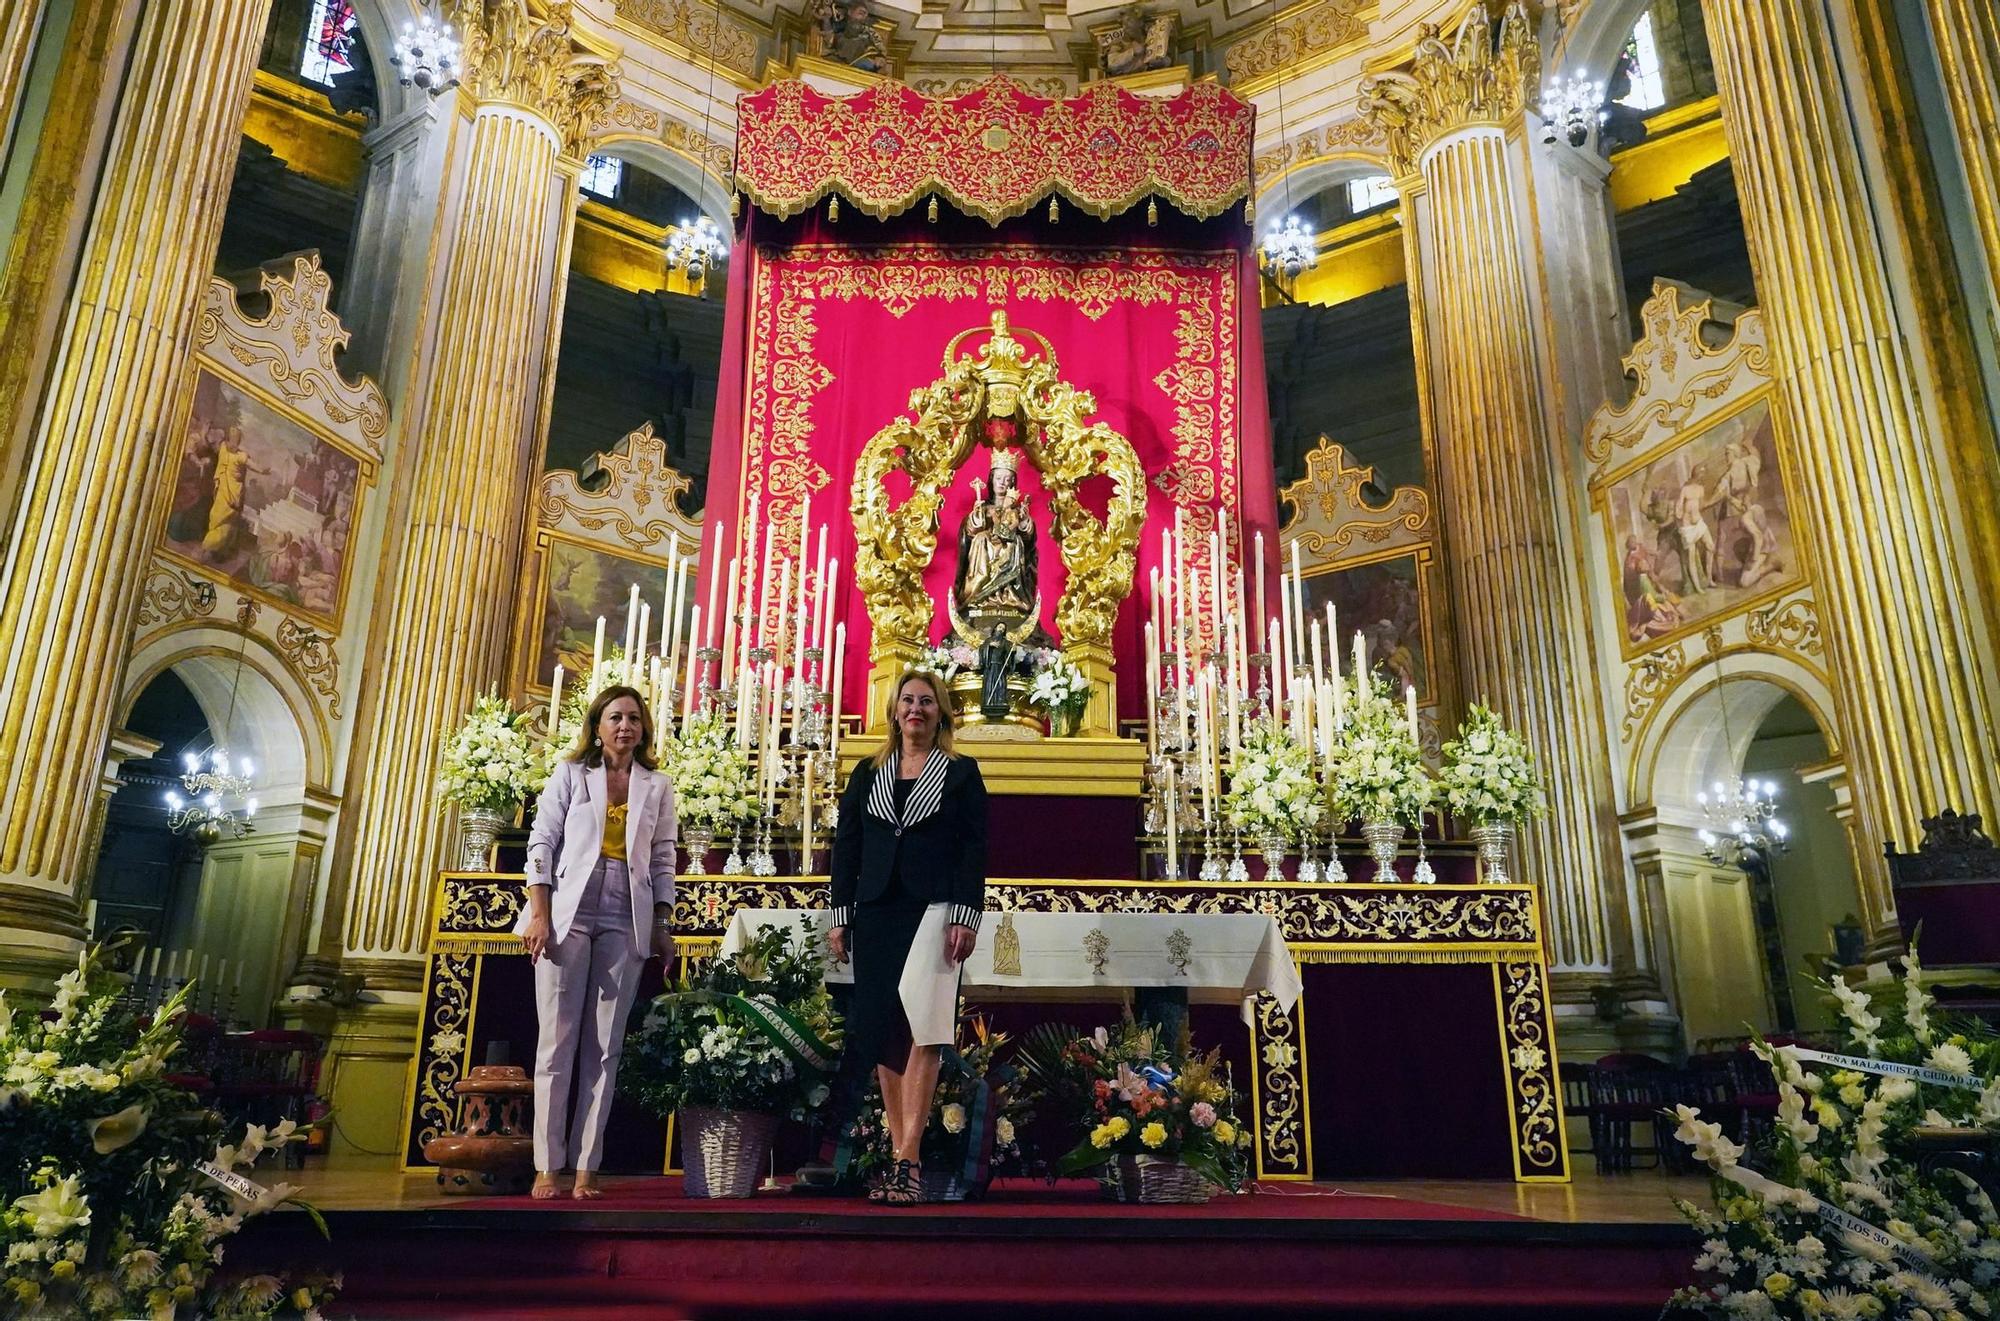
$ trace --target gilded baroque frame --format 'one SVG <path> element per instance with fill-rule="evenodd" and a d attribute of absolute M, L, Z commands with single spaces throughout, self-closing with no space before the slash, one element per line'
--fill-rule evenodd
<path fill-rule="evenodd" d="M 520 696 L 549 694 L 549 675 L 535 672 L 540 650 L 541 629 L 549 591 L 549 547 L 562 542 L 651 569 L 668 570 L 673 538 L 680 539 L 680 572 L 689 576 L 685 601 L 694 601 L 696 561 L 702 549 L 703 513 L 685 513 L 681 503 L 694 484 L 668 462 L 666 443 L 648 422 L 585 461 L 580 470 L 558 469 L 545 472 L 536 485 L 533 519 L 527 530 L 522 580 L 531 586 L 518 600 L 514 625 L 514 679 Z"/>
<path fill-rule="evenodd" d="M 277 262 L 258 269 L 255 291 L 219 277 L 209 282 L 197 315 L 193 348 L 173 413 L 171 447 L 154 504 L 154 560 L 308 622 L 337 638 L 342 631 L 356 559 L 360 554 L 367 492 L 377 480 L 390 419 L 386 401 L 370 377 L 347 378 L 334 361 L 351 336 L 328 306 L 332 285 L 315 251 L 293 257 L 289 273 L 280 273 Z M 171 547 L 166 534 L 197 392 L 204 374 L 245 396 L 356 463 L 357 476 L 332 613 L 324 613 L 284 599 Z M 269 302 L 263 315 L 248 315 L 240 300 L 247 291 Z"/>

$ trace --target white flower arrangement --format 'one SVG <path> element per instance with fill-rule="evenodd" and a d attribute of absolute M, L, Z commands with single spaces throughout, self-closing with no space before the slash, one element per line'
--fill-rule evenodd
<path fill-rule="evenodd" d="M 1041 649 L 1034 654 L 1036 670 L 1027 695 L 1029 703 L 1055 723 L 1059 716 L 1073 724 L 1088 705 L 1091 693 L 1089 682 L 1079 667 L 1056 649 Z"/>
<path fill-rule="evenodd" d="M 317 1321 L 320 1306 L 339 1288 L 338 1277 L 286 1281 L 268 1273 L 224 1283 L 212 1278 L 226 1244 L 246 1218 L 288 1203 L 303 1207 L 292 1184 L 274 1183 L 239 1197 L 199 1168 L 204 1160 L 229 1175 L 248 1170 L 264 1155 L 308 1137 L 289 1119 L 272 1128 L 249 1124 L 235 1144 L 216 1142 L 221 1118 L 167 1075 L 166 1066 L 179 1050 L 188 988 L 182 988 L 142 1027 L 121 1001 L 124 985 L 100 966 L 94 946 L 57 983 L 52 1015 L 12 1010 L 0 996 L 0 1148 L 11 1155 L 0 1167 L 0 1313 L 8 1316 L 102 1318 L 197 1316 L 243 1318 L 302 1314 Z"/>
<path fill-rule="evenodd" d="M 1229 786 L 1223 797 L 1223 814 L 1232 827 L 1253 835 L 1277 834 L 1294 843 L 1309 836 L 1324 817 L 1323 793 L 1315 773 L 1311 751 L 1282 728 L 1267 720 L 1254 722 L 1246 730 L 1237 755 L 1229 767 Z"/>
<path fill-rule="evenodd" d="M 1385 682 L 1372 674 L 1366 683 L 1357 683 L 1356 699 L 1347 711 L 1347 723 L 1337 732 L 1328 753 L 1330 796 L 1338 820 L 1395 821 L 1415 826 L 1434 797 L 1434 783 L 1422 764 L 1422 751 L 1411 732 L 1402 708 L 1394 701 Z"/>
<path fill-rule="evenodd" d="M 972 648 L 964 646 L 948 647 L 941 645 L 927 646 L 910 665 L 911 670 L 933 673 L 947 684 L 960 672 L 978 668 L 978 655 Z"/>
<path fill-rule="evenodd" d="M 1489 707 L 1473 703 L 1460 726 L 1457 739 L 1445 744 L 1437 787 L 1452 813 L 1476 825 L 1518 824 L 1547 810 L 1531 754 L 1520 736 L 1507 728 Z"/>
<path fill-rule="evenodd" d="M 1971 1178 L 1948 1168 L 1924 1169 L 1915 1158 L 1922 1127 L 2000 1129 L 2000 1044 L 1984 1026 L 1968 1022 L 1960 1035 L 1931 1019 L 1933 1005 L 1914 952 L 1905 960 L 1900 1013 L 1885 996 L 1883 1014 L 1836 976 L 1827 989 L 1843 1010 L 1844 1051 L 1892 1064 L 1927 1067 L 1968 1080 L 1964 1087 L 1801 1060 L 1796 1046 L 1753 1046 L 1770 1065 L 1779 1091 L 1777 1123 L 1749 1153 L 1691 1106 L 1677 1106 L 1678 1137 L 1713 1172 L 1714 1212 L 1677 1200 L 1681 1212 L 1705 1237 L 1695 1268 L 1708 1282 L 1676 1294 L 1671 1315 L 1719 1318 L 1870 1318 L 1938 1321 L 1994 1316 L 2000 1305 L 2000 1217 L 1987 1194 Z"/>
<path fill-rule="evenodd" d="M 664 753 L 673 782 L 680 827 L 728 828 L 736 822 L 755 820 L 760 809 L 747 752 L 737 745 L 727 721 L 716 713 L 698 713 L 686 722 L 679 737 L 669 743 Z"/>
<path fill-rule="evenodd" d="M 539 792 L 549 776 L 552 748 L 531 730 L 528 716 L 491 691 L 477 700 L 460 728 L 448 736 L 441 759 L 438 788 L 444 801 L 462 808 L 506 812 Z"/>

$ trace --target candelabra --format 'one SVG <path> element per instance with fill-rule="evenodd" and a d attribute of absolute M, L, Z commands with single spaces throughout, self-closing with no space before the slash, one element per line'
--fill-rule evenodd
<path fill-rule="evenodd" d="M 228 751 L 216 746 L 204 757 L 191 751 L 185 754 L 182 784 L 188 795 L 185 799 L 179 791 L 169 790 L 165 795 L 169 828 L 175 832 L 191 831 L 202 844 L 213 844 L 224 838 L 237 839 L 251 831 L 250 818 L 257 812 L 258 802 L 249 792 L 253 785 L 254 766 L 247 756 L 232 764 Z"/>
<path fill-rule="evenodd" d="M 1287 215 L 1280 221 L 1274 221 L 1267 230 L 1259 249 L 1261 262 L 1270 274 L 1293 278 L 1318 266 L 1317 237 L 1296 215 Z"/>

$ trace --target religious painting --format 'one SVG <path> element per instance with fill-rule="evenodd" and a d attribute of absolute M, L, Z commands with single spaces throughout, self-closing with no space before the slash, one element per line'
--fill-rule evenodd
<path fill-rule="evenodd" d="M 224 578 L 247 593 L 311 618 L 337 631 L 360 496 L 367 475 L 362 457 L 322 436 L 286 410 L 202 365 L 198 367 L 170 491 L 163 545 L 172 557 Z"/>
<path fill-rule="evenodd" d="M 565 537 L 545 534 L 542 548 L 536 653 L 528 682 L 546 688 L 558 663 L 569 676 L 589 671 L 599 617 L 606 619 L 606 649 L 622 648 L 633 585 L 638 585 L 641 601 L 650 608 L 649 632 L 658 638 L 669 579 L 667 563 L 619 553 Z M 692 607 L 693 589 L 684 589 L 687 609 Z"/>
<path fill-rule="evenodd" d="M 1324 620 L 1327 603 L 1333 603 L 1339 630 L 1338 653 L 1344 664 L 1351 655 L 1352 639 L 1357 631 L 1364 636 L 1368 665 L 1385 675 L 1395 692 L 1414 685 L 1420 704 L 1432 701 L 1433 684 L 1425 603 L 1426 549 L 1311 573 L 1303 580 L 1308 619 Z"/>
<path fill-rule="evenodd" d="M 1797 586 L 1802 577 L 1791 511 L 1775 441 L 1768 396 L 1759 394 L 1746 405 L 1602 482 L 1595 494 L 1607 528 L 1611 564 L 1622 612 L 1621 635 L 1627 656 L 1688 632 Z"/>

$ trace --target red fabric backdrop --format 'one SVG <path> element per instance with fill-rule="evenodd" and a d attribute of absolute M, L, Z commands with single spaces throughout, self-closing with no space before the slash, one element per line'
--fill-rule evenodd
<path fill-rule="evenodd" d="M 914 214 L 883 222 L 851 215 L 831 224 L 817 211 L 782 222 L 750 210 L 732 264 L 707 518 L 726 519 L 732 543 L 741 537 L 752 490 L 760 494 L 763 518 L 775 517 L 785 558 L 797 547 L 801 499 L 812 491 L 812 524 L 829 524 L 829 556 L 838 557 L 848 642 L 843 710 L 852 714 L 865 693 L 870 633 L 864 601 L 852 581 L 854 546 L 847 508 L 855 460 L 875 432 L 908 409 L 910 394 L 942 375 L 942 355 L 953 335 L 987 326 L 992 309 L 1006 308 L 1018 338 L 1038 349 L 1026 330 L 1047 337 L 1064 379 L 1096 396 L 1098 418 L 1131 440 L 1149 480 L 1148 521 L 1135 585 L 1114 631 L 1121 718 L 1143 718 L 1143 625 L 1149 610 L 1147 575 L 1158 559 L 1159 533 L 1184 508 L 1201 601 L 1208 595 L 1207 532 L 1219 527 L 1231 565 L 1260 529 L 1275 567 L 1276 517 L 1254 251 L 1239 212 L 1199 223 L 1166 211 L 1152 227 L 1136 212 L 1103 223 L 1076 215 L 1052 224 L 1040 212 L 992 227 L 951 213 L 930 224 Z M 943 510 L 939 545 L 925 583 L 942 603 L 957 565 L 957 528 L 988 462 L 976 452 L 954 481 Z M 1039 555 L 1045 627 L 1051 629 L 1064 576 L 1059 551 L 1044 531 Z M 1045 523 L 1048 509 L 1033 471 L 1023 464 L 1021 485 Z M 935 641 L 948 628 L 941 609 L 931 632 Z"/>

